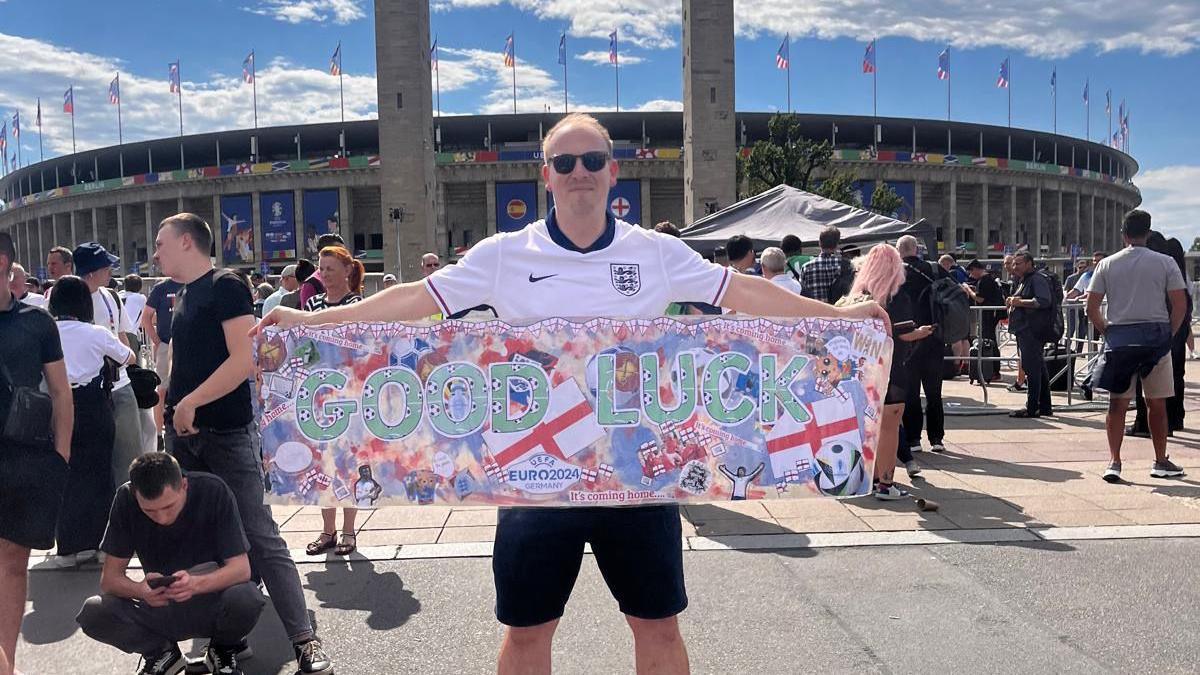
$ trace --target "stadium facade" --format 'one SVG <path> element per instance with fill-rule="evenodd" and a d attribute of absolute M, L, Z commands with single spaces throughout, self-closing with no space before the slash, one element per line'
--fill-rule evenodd
<path fill-rule="evenodd" d="M 96 240 L 120 255 L 126 269 L 148 273 L 148 244 L 160 219 L 179 211 L 194 211 L 212 223 L 219 237 L 212 254 L 221 265 L 278 268 L 298 255 L 309 255 L 317 233 L 338 229 L 375 271 L 384 268 L 385 223 L 403 221 L 403 215 L 381 205 L 378 123 L 364 121 L 240 130 L 153 140 L 52 158 L 7 174 L 0 182 L 5 202 L 0 227 L 15 236 L 20 258 L 37 270 L 49 247 Z M 1131 156 L 1101 144 L 1035 131 L 932 120 L 880 118 L 881 141 L 872 149 L 873 118 L 832 115 L 800 115 L 806 137 L 834 142 L 836 169 L 852 171 L 860 180 L 861 196 L 868 204 L 875 181 L 887 181 L 904 200 L 901 219 L 926 219 L 936 226 L 941 249 L 1000 256 L 1005 248 L 1040 240 L 1043 254 L 1061 256 L 1119 247 L 1119 215 L 1140 203 L 1140 193 L 1132 182 L 1138 166 Z M 540 177 L 540 138 L 560 116 L 552 114 L 444 117 L 434 121 L 436 188 L 433 250 L 449 255 L 494 232 L 516 229 L 544 215 L 553 202 Z M 622 173 L 611 198 L 613 211 L 627 220 L 649 226 L 663 219 L 685 224 L 683 114 L 675 112 L 597 114 L 612 134 Z M 744 150 L 767 135 L 768 112 L 736 114 L 737 144 Z M 400 226 L 427 228 L 411 221 Z"/>

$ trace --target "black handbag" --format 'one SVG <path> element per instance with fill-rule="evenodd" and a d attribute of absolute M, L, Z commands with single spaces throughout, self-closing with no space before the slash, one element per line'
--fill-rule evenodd
<path fill-rule="evenodd" d="M 53 407 L 51 396 L 33 388 L 15 385 L 10 373 L 5 365 L 0 361 L 0 373 L 5 381 L 1 383 L 3 400 L 0 400 L 0 439 L 7 443 L 29 447 L 48 447 L 51 441 Z"/>
<path fill-rule="evenodd" d="M 155 371 L 134 365 L 129 365 L 127 370 L 139 409 L 149 409 L 155 407 L 160 399 L 157 390 L 162 381 Z"/>

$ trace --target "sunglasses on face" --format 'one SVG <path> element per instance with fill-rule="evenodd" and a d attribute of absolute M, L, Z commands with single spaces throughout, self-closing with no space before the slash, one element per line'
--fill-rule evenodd
<path fill-rule="evenodd" d="M 424 263 L 423 266 L 425 268 L 437 268 L 441 265 L 440 264 L 435 262 L 433 263 Z"/>
<path fill-rule="evenodd" d="M 570 174 L 575 168 L 577 159 L 581 159 L 585 169 L 590 172 L 598 172 L 605 168 L 610 157 L 608 153 L 603 151 L 591 151 L 578 155 L 565 153 L 556 155 L 551 158 L 551 163 L 556 172 L 563 175 Z"/>

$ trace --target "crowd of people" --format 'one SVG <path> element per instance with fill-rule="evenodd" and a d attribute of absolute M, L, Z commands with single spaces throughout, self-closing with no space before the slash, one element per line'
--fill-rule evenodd
<path fill-rule="evenodd" d="M 864 254 L 843 243 L 836 227 L 823 230 L 811 257 L 794 234 L 756 254 L 754 240 L 738 235 L 724 245 L 720 265 L 689 249 L 671 222 L 644 229 L 615 219 L 606 199 L 619 174 L 608 131 L 589 115 L 573 114 L 560 121 L 544 138 L 542 178 L 557 197 L 549 216 L 519 231 L 482 240 L 453 266 L 429 252 L 420 259 L 422 278 L 405 284 L 386 274 L 378 292 L 364 298 L 364 270 L 337 234 L 321 235 L 315 261 L 301 259 L 284 268 L 277 284 L 211 265 L 212 229 L 195 214 L 181 213 L 162 220 L 154 243 L 155 261 L 166 277 L 143 296 L 144 280 L 131 274 L 117 294 L 111 271 L 119 261 L 95 241 L 46 253 L 50 281 L 34 283 L 16 260 L 11 237 L 0 234 L 0 373 L 11 393 L 41 400 L 25 429 L 0 428 L 0 662 L 13 658 L 25 600 L 30 550 L 56 547 L 58 564 L 77 565 L 103 556 L 99 594 L 85 601 L 76 620 L 91 638 L 142 658 L 142 675 L 175 675 L 186 665 L 179 641 L 208 638 L 205 663 L 214 674 L 235 675 L 248 652 L 247 637 L 263 609 L 265 588 L 295 650 L 299 673 L 329 675 L 334 665 L 312 624 L 295 564 L 264 500 L 264 478 L 252 399 L 252 336 L 263 327 L 452 318 L 485 311 L 503 319 L 549 317 L 568 304 L 578 314 L 627 317 L 734 312 L 753 315 L 887 320 L 894 342 L 872 490 L 878 500 L 909 496 L 894 474 L 902 465 L 911 481 L 922 473 L 913 453 L 946 450 L 942 384 L 948 362 L 957 374 L 972 349 L 965 333 L 972 304 L 985 307 L 973 329 L 976 354 L 998 359 L 998 325 L 1016 336 L 1027 403 L 1013 418 L 1053 415 L 1043 348 L 1063 336 L 1077 336 L 1083 315 L 1063 331 L 1056 282 L 1027 250 L 1005 257 L 1002 280 L 982 261 L 926 260 L 914 236 L 874 245 Z M 687 673 L 687 653 L 676 617 L 687 607 L 677 504 L 627 508 L 500 509 L 493 556 L 497 618 L 506 628 L 498 660 L 499 673 L 549 673 L 553 636 L 575 582 L 587 543 L 633 634 L 637 672 Z M 1086 297 L 1086 320 L 1108 345 L 1091 386 L 1110 393 L 1107 430 L 1112 459 L 1104 479 L 1119 483 L 1126 410 L 1140 389 L 1156 456 L 1152 476 L 1182 475 L 1166 454 L 1166 435 L 1184 423 L 1169 400 L 1182 394 L 1178 368 L 1189 333 L 1190 301 L 1179 260 L 1154 250 L 1149 214 L 1135 210 L 1124 217 L 1125 250 L 1079 268 L 1064 299 Z M 344 509 L 340 536 L 335 509 L 322 509 L 323 530 L 306 552 L 348 555 L 356 549 L 356 509 Z M 641 289 L 631 297 L 594 276 L 611 262 L 640 265 Z M 1000 368 L 981 360 L 971 375 L 994 382 Z M 131 575 L 128 563 L 136 555 L 144 573 Z"/>

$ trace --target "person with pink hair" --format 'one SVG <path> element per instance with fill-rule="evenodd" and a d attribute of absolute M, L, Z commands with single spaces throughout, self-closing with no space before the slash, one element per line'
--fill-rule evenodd
<path fill-rule="evenodd" d="M 934 332 L 931 325 L 914 326 L 913 319 L 915 315 L 913 301 L 901 288 L 906 278 L 902 259 L 896 247 L 889 244 L 878 244 L 861 260 L 848 298 L 850 302 L 856 302 L 865 297 L 884 305 L 892 326 L 894 345 L 889 380 L 885 396 L 883 413 L 875 464 L 875 497 L 882 500 L 896 500 L 906 498 L 909 494 L 892 482 L 897 459 L 900 421 L 904 412 L 907 380 L 905 367 L 912 350 L 910 344 L 927 338 Z M 920 472 L 911 456 L 905 463 L 911 477 Z"/>

